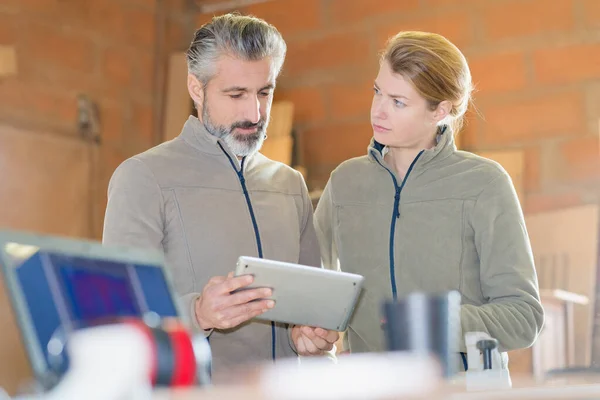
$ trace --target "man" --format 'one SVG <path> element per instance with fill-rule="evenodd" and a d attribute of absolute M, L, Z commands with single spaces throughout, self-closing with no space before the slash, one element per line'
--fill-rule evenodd
<path fill-rule="evenodd" d="M 188 89 L 198 111 L 199 118 L 190 117 L 178 137 L 127 160 L 118 167 L 110 181 L 103 240 L 107 244 L 154 248 L 164 251 L 176 288 L 195 327 L 209 336 L 213 357 L 213 367 L 216 374 L 242 364 L 296 355 L 319 355 L 332 349 L 339 334 L 318 328 L 294 327 L 288 330 L 286 325 L 249 321 L 274 306 L 272 301 L 260 300 L 272 295 L 267 288 L 230 293 L 251 283 L 251 277 L 234 277 L 231 273 L 239 256 L 246 255 L 316 266 L 320 266 L 320 255 L 312 220 L 312 207 L 302 175 L 285 165 L 269 160 L 258 152 L 265 138 L 276 80 L 284 61 L 286 50 L 285 42 L 274 27 L 257 18 L 229 14 L 217 17 L 197 31 L 187 53 L 188 69 Z"/>

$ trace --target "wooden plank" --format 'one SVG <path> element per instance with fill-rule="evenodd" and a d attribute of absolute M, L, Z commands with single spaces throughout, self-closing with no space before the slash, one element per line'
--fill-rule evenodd
<path fill-rule="evenodd" d="M 260 151 L 265 156 L 273 160 L 278 161 L 291 166 L 292 162 L 293 144 L 292 130 L 294 109 L 294 104 L 289 101 L 279 101 L 272 104 L 269 125 L 267 129 L 267 137 Z"/>
<path fill-rule="evenodd" d="M 37 133 L 0 126 L 0 205 L 0 226 L 4 229 L 14 229 L 76 237 L 90 237 L 91 207 L 92 202 L 90 186 L 90 146 L 81 140 L 55 135 Z M 14 394 L 18 386 L 31 376 L 31 372 L 10 305 L 3 285 L 0 281 L 0 324 L 2 331 L 0 346 L 0 386 L 6 389 L 10 394 Z"/>
<path fill-rule="evenodd" d="M 294 111 L 294 103 L 290 101 L 278 101 L 273 103 L 271 109 L 269 125 L 267 129 L 267 134 L 269 138 L 280 137 L 286 137 L 291 136 L 292 130 Z"/>
<path fill-rule="evenodd" d="M 12 76 L 17 74 L 17 61 L 16 50 L 14 46 L 10 46 L 0 45 L 0 77 L 5 77 Z"/>
<path fill-rule="evenodd" d="M 166 97 L 164 113 L 163 141 L 167 141 L 176 137 L 180 134 L 184 124 L 193 111 L 193 103 L 190 97 L 187 87 L 187 68 L 186 55 L 183 53 L 174 53 L 169 58 L 167 77 Z"/>
<path fill-rule="evenodd" d="M 547 273 L 548 260 L 561 260 L 562 271 L 557 283 L 564 287 L 558 288 L 595 300 L 596 276 L 596 268 L 598 260 L 599 221 L 600 215 L 599 206 L 593 204 L 583 206 L 528 215 L 526 217 L 526 223 L 536 262 L 536 266 L 541 282 L 547 282 L 543 275 Z M 580 365 L 586 365 L 590 362 L 593 301 L 588 304 L 574 306 L 575 364 Z M 555 286 L 547 289 L 557 289 Z"/>
<path fill-rule="evenodd" d="M 272 160 L 281 162 L 287 165 L 291 165 L 292 157 L 292 149 L 293 145 L 291 136 L 287 137 L 278 137 L 272 138 L 270 137 L 264 142 L 260 152 L 267 157 Z"/>
<path fill-rule="evenodd" d="M 91 195 L 90 179 L 91 173 L 91 150 L 88 144 L 82 140 L 56 135 L 31 132 L 9 127 L 0 127 L 0 204 L 0 225 L 6 228 L 32 231 L 76 237 L 90 237 L 90 213 Z"/>

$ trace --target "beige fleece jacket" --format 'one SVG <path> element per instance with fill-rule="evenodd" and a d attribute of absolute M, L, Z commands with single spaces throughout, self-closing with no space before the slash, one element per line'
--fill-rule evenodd
<path fill-rule="evenodd" d="M 541 329 L 544 318 L 530 244 L 521 208 L 510 177 L 498 163 L 464 151 L 457 151 L 451 133 L 440 133 L 436 147 L 419 153 L 405 177 L 399 177 L 382 157 L 383 146 L 373 140 L 368 149 L 368 155 L 348 160 L 334 170 L 316 209 L 315 222 L 325 268 L 337 268 L 338 262 L 341 270 L 364 275 L 366 279 L 363 293 L 347 332 L 347 344 L 352 352 L 379 351 L 385 349 L 384 336 L 381 326 L 382 301 L 417 291 L 438 292 L 457 290 L 462 294 L 460 351 L 465 352 L 463 332 L 484 331 L 499 341 L 501 351 L 528 347 L 533 343 Z"/>
<path fill-rule="evenodd" d="M 168 268 L 174 280 L 174 286 L 190 319 L 198 329 L 193 305 L 209 279 L 214 276 L 225 276 L 235 268 L 238 257 L 244 255 L 315 266 L 321 266 L 319 250 L 313 224 L 313 209 L 304 180 L 300 173 L 281 163 L 273 161 L 258 153 L 239 161 L 222 141 L 209 134 L 196 118 L 190 117 L 178 137 L 127 160 L 117 168 L 110 181 L 104 227 L 103 240 L 105 244 L 153 248 L 164 252 Z M 282 357 L 296 356 L 285 325 L 276 323 L 274 330 L 269 322 L 251 321 L 233 329 L 212 331 L 209 337 L 213 358 L 213 376 L 216 382 L 226 378 L 232 368 Z"/>

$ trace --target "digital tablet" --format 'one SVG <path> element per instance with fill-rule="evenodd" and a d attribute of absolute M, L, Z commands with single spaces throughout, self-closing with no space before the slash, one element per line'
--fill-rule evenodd
<path fill-rule="evenodd" d="M 244 289 L 269 287 L 274 291 L 271 297 L 275 302 L 275 306 L 255 319 L 325 328 L 329 330 L 345 331 L 353 312 L 363 285 L 364 277 L 360 275 L 295 264 L 243 256 L 238 259 L 235 276 L 251 274 L 254 278 L 254 282 Z"/>
<path fill-rule="evenodd" d="M 106 247 L 98 242 L 9 231 L 0 231 L 0 265 L 7 290 L 36 380 L 46 389 L 53 387 L 67 370 L 68 359 L 57 359 L 54 351 L 63 345 L 73 330 L 93 325 L 99 321 L 125 317 L 162 319 L 167 318 L 181 318 L 185 315 L 179 308 L 163 257 L 160 253 L 128 248 Z"/>

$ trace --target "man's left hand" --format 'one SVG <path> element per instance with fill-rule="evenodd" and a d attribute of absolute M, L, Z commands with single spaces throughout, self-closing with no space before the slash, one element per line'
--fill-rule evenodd
<path fill-rule="evenodd" d="M 292 328 L 291 337 L 293 342 L 299 355 L 304 356 L 312 356 L 321 355 L 331 350 L 336 342 L 339 338 L 339 332 L 327 330 L 320 328 L 315 328 L 307 326 L 295 326 Z"/>

